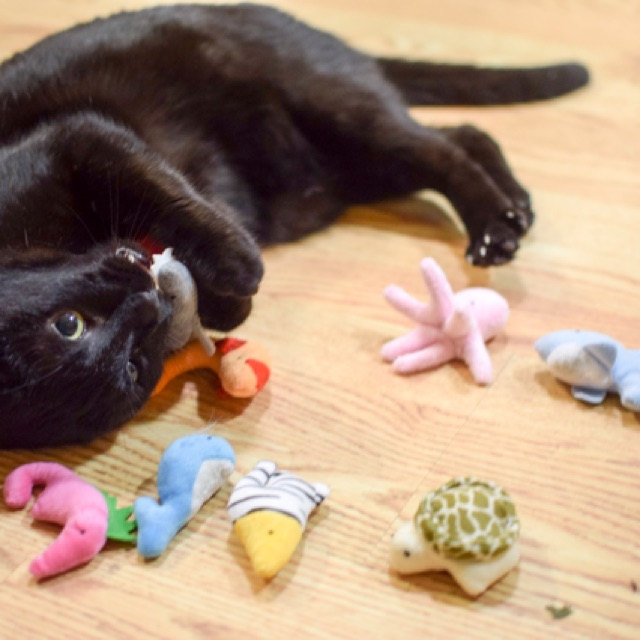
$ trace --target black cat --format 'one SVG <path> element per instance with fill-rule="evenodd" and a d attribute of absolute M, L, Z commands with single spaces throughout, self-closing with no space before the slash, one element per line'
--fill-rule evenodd
<path fill-rule="evenodd" d="M 56 34 L 0 65 L 0 447 L 10 447 L 85 442 L 125 422 L 143 405 L 160 374 L 170 305 L 155 289 L 148 271 L 148 246 L 170 246 L 191 271 L 199 289 L 199 311 L 206 326 L 229 331 L 246 318 L 263 273 L 258 245 L 291 240 L 330 224 L 346 206 L 431 188 L 443 193 L 455 207 L 470 234 L 469 259 L 479 266 L 510 261 L 533 218 L 528 195 L 513 177 L 495 141 L 473 127 L 430 129 L 410 119 L 405 105 L 505 103 L 554 97 L 586 84 L 588 72 L 576 63 L 526 70 L 495 70 L 368 57 L 274 9 L 253 5 L 207 7 L 182 5 L 122 14 Z"/>

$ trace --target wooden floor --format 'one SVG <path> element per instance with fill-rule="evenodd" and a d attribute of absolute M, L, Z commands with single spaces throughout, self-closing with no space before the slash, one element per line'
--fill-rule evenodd
<path fill-rule="evenodd" d="M 176 382 L 119 432 L 88 447 L 0 454 L 0 475 L 25 462 L 40 459 L 61 461 L 126 504 L 138 496 L 155 493 L 155 473 L 162 450 L 176 438 L 206 427 L 229 440 L 239 458 L 233 483 L 262 457 L 331 487 L 331 495 L 310 521 L 304 540 L 285 569 L 268 584 L 253 575 L 224 510 L 231 486 L 223 488 L 175 539 L 158 561 L 143 563 L 134 550 L 111 542 L 88 566 L 39 584 L 29 577 L 28 564 L 57 534 L 57 528 L 33 523 L 28 511 L 0 511 L 0 638 L 518 638 L 640 638 L 640 420 L 611 397 L 599 407 L 582 406 L 546 370 L 531 346 L 537 337 L 552 330 L 577 327 L 607 332 L 629 346 L 640 347 L 640 180 L 638 3 L 620 0 L 451 0 L 352 0 L 285 0 L 275 3 L 371 52 L 448 60 L 525 64 L 577 58 L 590 66 L 594 81 L 585 91 L 551 102 L 511 107 L 415 110 L 415 118 L 430 124 L 474 123 L 499 138 L 517 174 L 532 192 L 538 218 L 513 264 L 485 271 L 468 266 L 463 258 L 465 239 L 445 202 L 430 196 L 349 211 L 335 227 L 295 244 L 265 251 L 266 275 L 250 319 L 234 334 L 263 343 L 273 355 L 273 375 L 268 388 L 250 403 L 219 400 L 215 379 L 203 373 Z M 476 601 L 467 599 L 445 573 L 402 579 L 388 569 L 389 538 L 402 520 L 410 518 L 424 492 L 459 474 L 475 474 L 501 483 L 515 500 L 522 522 L 522 560 L 518 568 Z M 507 327 L 489 347 L 497 376 L 491 388 L 476 387 L 464 366 L 452 365 L 408 378 L 396 376 L 378 355 L 381 344 L 407 330 L 406 320 L 385 304 L 380 292 L 392 281 L 423 297 L 418 262 L 431 255 L 441 264 L 456 289 L 471 285 L 491 286 L 508 298 L 513 312 Z M 142 0 L 0 0 L 0 59 L 55 30 L 117 9 L 153 4 Z M 572 615 L 554 620 L 546 606 L 569 604 Z"/>

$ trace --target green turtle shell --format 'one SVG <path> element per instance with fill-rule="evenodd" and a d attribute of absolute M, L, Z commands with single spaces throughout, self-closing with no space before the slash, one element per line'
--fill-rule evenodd
<path fill-rule="evenodd" d="M 460 477 L 451 480 L 441 487 L 425 496 L 418 507 L 414 520 L 416 526 L 436 553 L 450 558 L 462 560 L 488 560 L 508 550 L 518 538 L 520 527 L 514 504 L 506 492 L 499 485 L 472 477 Z"/>

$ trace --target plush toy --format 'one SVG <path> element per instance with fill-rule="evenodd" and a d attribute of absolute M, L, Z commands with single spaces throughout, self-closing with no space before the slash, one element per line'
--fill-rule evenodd
<path fill-rule="evenodd" d="M 428 304 L 420 302 L 396 285 L 391 285 L 384 290 L 385 299 L 395 308 L 419 324 L 412 331 L 385 344 L 380 352 L 384 360 L 392 362 L 396 372 L 406 374 L 432 368 L 456 358 L 464 360 L 469 367 L 476 382 L 480 384 L 490 384 L 493 377 L 491 361 L 484 343 L 497 334 L 507 321 L 509 314 L 508 302 L 495 291 L 485 288 L 468 288 L 454 294 L 442 270 L 432 258 L 421 260 L 420 267 L 431 299 Z"/>
<path fill-rule="evenodd" d="M 577 330 L 561 330 L 544 335 L 535 344 L 535 349 L 548 366 L 553 374 L 562 381 L 571 385 L 571 390 L 574 397 L 589 404 L 598 404 L 602 402 L 609 391 L 620 395 L 622 405 L 633 411 L 640 411 L 640 350 L 629 350 L 607 335 L 591 331 Z"/>
<path fill-rule="evenodd" d="M 158 465 L 157 482 L 159 503 L 149 497 L 138 498 L 134 504 L 134 512 L 138 527 L 137 546 L 139 553 L 146 558 L 158 557 L 177 533 L 223 485 L 235 467 L 235 454 L 229 443 L 222 438 L 206 434 L 194 434 L 180 438 L 167 447 Z"/>
<path fill-rule="evenodd" d="M 35 462 L 19 466 L 7 476 L 4 485 L 4 498 L 7 505 L 13 508 L 24 508 L 29 501 L 35 486 L 44 485 L 44 489 L 38 496 L 31 511 L 33 518 L 62 525 L 63 529 L 56 540 L 41 554 L 32 561 L 29 570 L 37 578 L 52 576 L 74 568 L 91 560 L 103 547 L 108 537 L 123 541 L 136 540 L 132 534 L 135 524 L 129 520 L 131 508 L 115 509 L 115 498 L 104 494 L 61 464 L 50 462 Z"/>
<path fill-rule="evenodd" d="M 309 515 L 329 494 L 329 488 L 323 483 L 310 483 L 286 471 L 280 471 L 273 461 L 260 461 L 252 471 L 237 483 L 228 501 L 227 509 L 235 531 L 246 550 L 253 568 L 260 577 L 268 579 L 276 575 L 289 560 L 301 539 Z"/>
<path fill-rule="evenodd" d="M 169 357 L 164 365 L 163 374 L 151 395 L 157 395 L 174 378 L 187 371 L 204 368 L 212 369 L 218 376 L 223 390 L 232 397 L 241 398 L 252 397 L 265 386 L 270 376 L 270 358 L 265 349 L 256 343 L 247 342 L 233 338 L 225 338 L 215 341 L 215 351 L 211 356 L 206 352 L 201 343 L 193 341 Z"/>
<path fill-rule="evenodd" d="M 182 347 L 192 338 L 199 341 L 207 355 L 211 356 L 214 351 L 214 344 L 202 327 L 197 311 L 197 293 L 194 281 L 186 266 L 173 257 L 173 252 L 171 248 L 167 248 L 160 254 L 153 254 L 151 272 L 155 279 L 159 289 L 170 297 L 172 304 L 172 314 L 166 342 L 167 349 L 172 352 Z"/>
<path fill-rule="evenodd" d="M 426 496 L 421 502 L 413 520 L 401 526 L 392 539 L 390 561 L 392 568 L 400 573 L 407 574 L 429 571 L 448 571 L 467 594 L 474 597 L 479 595 L 513 568 L 519 560 L 520 555 L 518 541 L 520 526 L 513 502 L 503 489 L 493 483 L 471 478 L 455 478 Z"/>

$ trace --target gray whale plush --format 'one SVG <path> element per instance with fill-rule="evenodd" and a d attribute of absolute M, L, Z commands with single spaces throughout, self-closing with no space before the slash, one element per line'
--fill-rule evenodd
<path fill-rule="evenodd" d="M 633 411 L 640 411 L 640 350 L 630 350 L 609 336 L 597 332 L 581 330 L 560 330 L 541 337 L 535 344 L 536 350 L 557 378 L 571 385 L 572 396 L 591 405 L 602 403 L 608 391 L 619 394 L 623 406 Z"/>
<path fill-rule="evenodd" d="M 174 257 L 172 248 L 167 248 L 160 254 L 154 254 L 151 272 L 156 280 L 159 289 L 171 298 L 172 314 L 169 331 L 165 343 L 168 350 L 172 352 L 177 350 L 186 344 L 192 338 L 200 341 L 209 356 L 213 355 L 215 348 L 213 342 L 205 332 L 200 321 L 197 311 L 197 294 L 195 282 L 186 266 Z"/>

